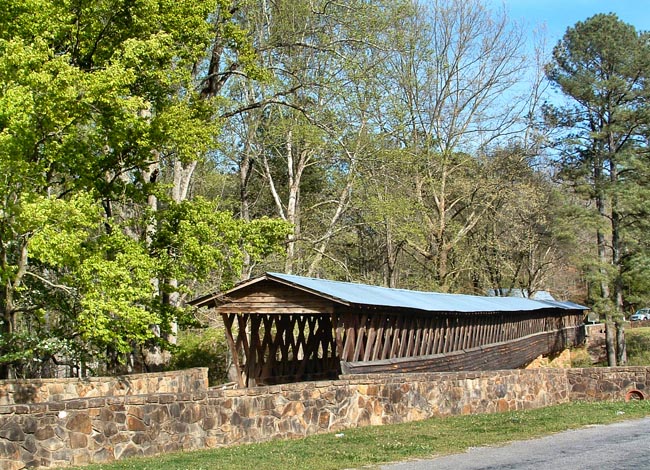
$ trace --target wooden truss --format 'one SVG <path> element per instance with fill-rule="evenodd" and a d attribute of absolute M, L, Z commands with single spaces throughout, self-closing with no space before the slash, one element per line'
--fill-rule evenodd
<path fill-rule="evenodd" d="M 240 386 L 247 386 L 335 378 L 342 372 L 351 373 L 422 370 L 422 364 L 427 364 L 428 370 L 476 370 L 499 366 L 498 368 L 519 367 L 542 354 L 551 354 L 581 340 L 582 312 L 561 315 L 549 309 L 549 311 L 461 314 L 365 311 L 360 312 L 345 310 L 328 313 L 222 313 L 227 338 L 240 379 Z M 493 357 L 485 364 L 484 357 Z"/>

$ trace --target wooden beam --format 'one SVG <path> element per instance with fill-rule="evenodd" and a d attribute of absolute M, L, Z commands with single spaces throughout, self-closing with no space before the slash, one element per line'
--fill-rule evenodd
<path fill-rule="evenodd" d="M 233 320 L 235 315 L 222 314 L 222 318 L 225 328 L 225 334 L 228 345 L 233 359 L 233 363 L 236 369 L 238 380 L 238 385 L 245 388 L 246 384 L 244 381 L 242 368 L 241 368 L 239 355 L 235 340 L 234 340 L 232 332 Z"/>
<path fill-rule="evenodd" d="M 370 315 L 369 323 L 367 331 L 365 350 L 363 356 L 365 362 L 371 359 L 374 348 L 374 342 L 377 334 L 378 322 L 380 315 Z"/>
<path fill-rule="evenodd" d="M 367 325 L 368 315 L 364 313 L 361 317 L 357 331 L 357 338 L 356 342 L 353 356 L 354 360 L 361 360 L 364 354 L 365 350 L 365 345 L 367 330 Z"/>
<path fill-rule="evenodd" d="M 428 354 L 438 354 L 441 350 L 441 346 L 444 342 L 445 327 L 446 323 L 444 317 L 438 316 L 435 321 L 434 340 L 430 350 L 429 349 Z"/>
<path fill-rule="evenodd" d="M 344 316 L 344 322 L 346 330 L 346 334 L 343 351 L 341 358 L 342 361 L 351 361 L 353 360 L 355 344 L 356 344 L 356 337 L 358 326 L 358 317 L 350 313 L 346 313 Z"/>
<path fill-rule="evenodd" d="M 374 360 L 380 359 L 384 343 L 384 336 L 385 326 L 388 321 L 388 317 L 384 315 L 376 314 L 377 321 L 377 325 L 374 343 L 372 350 L 371 359 Z"/>
<path fill-rule="evenodd" d="M 335 349 L 334 351 L 335 355 L 342 359 L 343 357 L 345 331 L 343 323 L 340 320 L 340 315 L 337 313 L 330 314 L 332 326 L 334 331 Z"/>
<path fill-rule="evenodd" d="M 390 351 L 389 358 L 398 357 L 399 354 L 401 335 L 403 327 L 404 318 L 403 314 L 397 315 L 396 324 L 393 333 L 393 338 Z"/>
<path fill-rule="evenodd" d="M 383 346 L 379 359 L 385 359 L 390 358 L 391 348 L 393 337 L 395 333 L 395 326 L 397 319 L 395 316 L 391 315 L 387 317 L 387 326 L 384 331 L 384 335 Z"/>
<path fill-rule="evenodd" d="M 421 317 L 417 317 L 414 319 L 415 323 L 415 337 L 413 347 L 409 354 L 412 356 L 418 356 L 423 334 L 423 320 Z"/>
<path fill-rule="evenodd" d="M 400 333 L 400 346 L 399 350 L 398 357 L 405 357 L 407 353 L 408 348 L 411 337 L 410 333 L 411 333 L 411 324 L 412 317 L 404 315 L 402 331 Z"/>

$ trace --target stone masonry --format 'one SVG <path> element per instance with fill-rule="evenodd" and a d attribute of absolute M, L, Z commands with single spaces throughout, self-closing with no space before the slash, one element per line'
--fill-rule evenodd
<path fill-rule="evenodd" d="M 166 372 L 151 374 L 136 374 L 112 377 L 101 377 L 57 379 L 5 380 L 0 382 L 0 405 L 49 402 L 66 400 L 83 397 L 135 395 L 161 393 L 193 392 L 205 390 L 208 385 L 207 377 L 201 368 L 181 371 Z"/>
<path fill-rule="evenodd" d="M 110 461 L 137 456 L 148 456 L 175 451 L 209 448 L 275 439 L 298 438 L 317 433 L 340 431 L 347 428 L 403 422 L 460 414 L 487 413 L 535 408 L 575 400 L 622 399 L 628 390 L 647 390 L 650 368 L 628 368 L 507 370 L 507 371 L 350 376 L 333 381 L 311 382 L 233 390 L 199 387 L 193 390 L 143 394 L 76 398 L 68 400 L 0 406 L 0 470 L 16 470 L 29 467 L 58 467 Z M 206 375 L 206 369 L 194 369 L 176 374 Z"/>

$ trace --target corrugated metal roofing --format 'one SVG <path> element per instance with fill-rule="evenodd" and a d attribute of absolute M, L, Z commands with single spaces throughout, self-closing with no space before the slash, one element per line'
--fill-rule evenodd
<path fill-rule="evenodd" d="M 328 297 L 339 300 L 343 303 L 374 306 L 379 307 L 391 307 L 413 309 L 436 312 L 459 312 L 468 313 L 472 312 L 527 311 L 555 308 L 571 310 L 587 310 L 587 307 L 570 302 L 532 300 L 523 298 L 507 297 L 486 297 L 469 295 L 426 292 L 389 288 L 353 283 L 327 280 L 270 272 L 261 277 L 279 280 Z"/>

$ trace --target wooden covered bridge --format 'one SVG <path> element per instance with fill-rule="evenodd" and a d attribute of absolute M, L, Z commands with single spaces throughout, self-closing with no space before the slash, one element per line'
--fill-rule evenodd
<path fill-rule="evenodd" d="M 193 300 L 191 306 L 212 308 L 222 317 L 228 342 L 239 377 L 239 386 L 250 386 L 332 378 L 345 374 L 380 372 L 491 370 L 523 367 L 540 355 L 552 354 L 583 341 L 585 307 L 570 302 L 540 301 L 509 297 L 486 297 L 413 291 L 271 273 L 244 282 L 225 292 L 207 295 Z"/>

